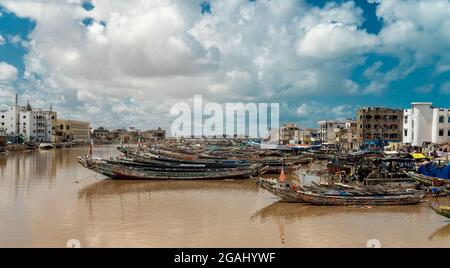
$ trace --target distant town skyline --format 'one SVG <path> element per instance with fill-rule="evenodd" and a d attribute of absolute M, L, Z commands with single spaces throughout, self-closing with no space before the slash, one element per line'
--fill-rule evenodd
<path fill-rule="evenodd" d="M 0 108 L 14 102 L 14 95 L 19 92 L 22 105 L 29 99 L 34 108 L 47 108 L 51 105 L 64 118 L 89 121 L 93 127 L 121 128 L 132 126 L 142 129 L 161 127 L 169 130 L 173 119 L 168 111 L 177 102 L 190 102 L 196 94 L 202 95 L 206 102 L 280 103 L 280 122 L 296 122 L 302 128 L 317 127 L 317 120 L 354 118 L 359 107 L 370 106 L 409 109 L 412 102 L 432 102 L 437 107 L 448 107 L 450 94 L 450 36 L 449 32 L 450 0 L 420 1 L 405 0 L 311 1 L 280 0 L 232 1 L 200 0 L 180 1 L 168 0 L 150 1 L 132 0 L 123 5 L 121 1 L 0 0 Z"/>

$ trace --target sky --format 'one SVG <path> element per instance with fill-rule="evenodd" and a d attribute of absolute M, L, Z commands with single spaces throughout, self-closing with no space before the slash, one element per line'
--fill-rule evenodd
<path fill-rule="evenodd" d="M 316 126 L 317 120 L 352 118 L 360 106 L 374 106 L 408 108 L 411 102 L 429 101 L 440 107 L 450 107 L 450 0 L 357 0 L 353 1 L 299 0 L 128 0 L 0 0 L 0 108 L 13 102 L 15 93 L 19 93 L 22 105 L 29 101 L 35 108 L 47 108 L 51 105 L 59 113 L 58 117 L 90 121 L 94 127 L 102 126 L 113 128 L 133 126 L 143 129 L 161 127 L 169 129 L 174 118 L 170 115 L 171 106 L 180 102 L 191 102 L 195 95 L 202 95 L 205 102 L 280 103 L 280 117 L 282 122 L 294 122 L 305 128 Z"/>

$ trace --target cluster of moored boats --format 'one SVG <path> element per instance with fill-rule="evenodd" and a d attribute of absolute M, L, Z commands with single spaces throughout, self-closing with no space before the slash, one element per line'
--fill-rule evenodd
<path fill-rule="evenodd" d="M 432 177 L 418 173 L 416 160 L 403 157 L 384 157 L 372 152 L 368 154 L 327 156 L 329 176 L 326 183 L 312 182 L 309 186 L 296 181 L 291 182 L 281 181 L 274 179 L 260 178 L 256 180 L 257 185 L 278 197 L 284 202 L 307 203 L 318 205 L 357 205 L 362 206 L 385 205 L 403 205 L 420 203 L 424 197 L 448 196 L 450 192 L 450 180 Z M 298 153 L 270 152 L 248 148 L 223 148 L 211 150 L 173 147 L 137 147 L 118 146 L 121 156 L 105 159 L 97 158 L 90 155 L 77 158 L 80 164 L 91 170 L 113 179 L 128 180 L 210 180 L 243 179 L 257 177 L 267 173 L 281 173 L 293 171 L 303 165 L 318 159 L 324 159 L 325 154 L 308 152 Z"/>

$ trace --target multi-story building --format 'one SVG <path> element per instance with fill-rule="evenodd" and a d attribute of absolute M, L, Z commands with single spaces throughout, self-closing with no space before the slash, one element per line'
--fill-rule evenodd
<path fill-rule="evenodd" d="M 15 106 L 11 106 L 4 110 L 0 110 L 0 128 L 2 128 L 6 134 L 7 136 L 11 136 L 16 137 L 19 135 L 19 129 L 20 123 L 19 119 L 20 113 L 20 109 L 21 108 L 16 105 Z"/>
<path fill-rule="evenodd" d="M 336 143 L 340 145 L 342 149 L 349 150 L 359 149 L 361 145 L 358 140 L 357 125 L 358 124 L 354 121 L 350 121 L 345 124 L 345 128 L 341 129 L 335 129 L 336 135 Z"/>
<path fill-rule="evenodd" d="M 61 119 L 57 121 L 57 126 L 59 141 L 65 141 L 65 142 L 69 141 L 86 142 L 90 140 L 90 123 L 81 121 L 73 120 L 67 120 Z"/>
<path fill-rule="evenodd" d="M 346 121 L 334 120 L 322 120 L 318 122 L 319 126 L 318 136 L 318 140 L 323 143 L 335 143 L 337 138 L 336 134 L 339 130 L 340 129 L 344 129 L 346 124 Z"/>
<path fill-rule="evenodd" d="M 403 142 L 415 146 L 421 146 L 425 144 L 445 144 L 450 142 L 450 108 L 436 108 L 432 106 L 432 103 L 428 102 L 419 102 L 415 103 L 412 103 L 412 108 L 404 110 L 403 123 Z"/>
<path fill-rule="evenodd" d="M 145 141 L 153 140 L 162 140 L 166 138 L 166 131 L 160 128 L 153 130 L 148 130 L 143 132 L 142 135 Z"/>
<path fill-rule="evenodd" d="M 287 123 L 283 125 L 280 130 L 280 143 L 283 144 L 298 143 L 299 139 L 299 133 L 300 129 L 296 124 L 292 123 Z"/>
<path fill-rule="evenodd" d="M 403 125 L 402 121 L 403 117 L 403 110 L 389 108 L 373 107 L 366 107 L 358 110 L 357 117 L 357 127 L 358 139 L 361 144 L 367 142 L 376 140 L 391 141 L 402 141 Z"/>
<path fill-rule="evenodd" d="M 17 105 L 17 98 L 16 100 L 16 105 L 10 106 L 8 109 L 0 111 L 0 127 L 3 128 L 7 135 L 11 137 L 21 137 L 24 141 L 41 142 L 53 142 L 56 136 L 56 128 L 57 112 L 50 110 L 32 109 L 30 105 L 23 107 Z"/>
<path fill-rule="evenodd" d="M 318 132 L 316 129 L 312 129 L 308 128 L 310 129 L 301 129 L 298 133 L 298 140 L 300 144 L 308 145 L 312 145 L 316 143 L 317 141 Z"/>
<path fill-rule="evenodd" d="M 30 105 L 27 105 L 26 109 L 20 111 L 20 133 L 24 137 L 26 141 L 39 142 L 55 142 L 56 136 L 56 130 L 57 114 L 55 111 L 38 109 L 32 109 Z"/>

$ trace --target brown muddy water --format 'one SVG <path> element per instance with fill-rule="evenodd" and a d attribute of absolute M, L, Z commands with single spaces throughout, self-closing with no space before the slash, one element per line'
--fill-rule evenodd
<path fill-rule="evenodd" d="M 68 240 L 77 238 L 83 247 L 301 247 L 365 247 L 369 239 L 378 239 L 383 247 L 450 247 L 450 221 L 434 213 L 426 203 L 414 206 L 372 207 L 319 207 L 307 205 L 278 203 L 276 198 L 258 187 L 251 181 L 148 182 L 144 181 L 112 181 L 83 168 L 76 161 L 77 156 L 87 154 L 88 148 L 80 148 L 0 155 L 0 247 L 65 247 Z M 113 147 L 95 148 L 95 155 L 106 157 L 118 154 Z M 450 199 L 438 199 L 442 203 L 450 203 Z"/>

